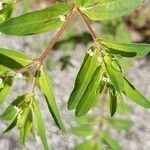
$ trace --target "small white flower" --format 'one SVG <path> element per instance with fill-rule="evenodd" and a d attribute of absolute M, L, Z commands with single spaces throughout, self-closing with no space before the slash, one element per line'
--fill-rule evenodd
<path fill-rule="evenodd" d="M 2 1 L 0 1 L 0 10 L 4 9 L 3 8 Z"/>
<path fill-rule="evenodd" d="M 14 107 L 18 113 L 20 110 L 18 107 L 14 106 Z"/>
<path fill-rule="evenodd" d="M 101 64 L 103 60 L 103 58 L 101 57 L 97 57 L 98 60 Z"/>
<path fill-rule="evenodd" d="M 94 52 L 90 49 L 86 52 L 90 55 L 88 56 L 93 56 L 94 54 Z"/>
<path fill-rule="evenodd" d="M 23 79 L 23 75 L 21 73 L 17 73 L 16 76 L 16 78 L 19 78 Z"/>
<path fill-rule="evenodd" d="M 0 84 L 4 81 L 2 80 L 4 79 L 0 78 Z"/>
<path fill-rule="evenodd" d="M 110 82 L 110 79 L 105 77 L 104 78 L 103 76 L 102 81 L 106 82 Z"/>
<path fill-rule="evenodd" d="M 60 15 L 59 17 L 62 22 L 65 22 L 66 18 L 64 15 Z"/>

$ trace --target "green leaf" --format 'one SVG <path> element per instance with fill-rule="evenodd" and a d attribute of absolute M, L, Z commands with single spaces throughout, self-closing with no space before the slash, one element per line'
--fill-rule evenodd
<path fill-rule="evenodd" d="M 40 137 L 43 144 L 43 146 L 45 150 L 49 150 L 48 143 L 47 142 L 47 138 L 44 125 L 43 122 L 42 117 L 39 106 L 34 97 L 32 97 L 33 107 L 33 111 L 34 115 L 38 130 L 38 133 Z"/>
<path fill-rule="evenodd" d="M 141 106 L 146 108 L 150 108 L 150 100 L 149 100 L 138 91 L 125 77 L 124 80 L 124 93 L 128 98 L 136 103 Z"/>
<path fill-rule="evenodd" d="M 115 129 L 119 131 L 126 130 L 130 129 L 133 125 L 133 122 L 132 121 L 128 119 L 114 118 L 113 119 L 108 117 L 104 119 L 106 120 L 106 122 L 110 127 Z"/>
<path fill-rule="evenodd" d="M 92 5 L 92 6 L 97 4 L 97 3 L 101 1 L 99 0 L 74 0 L 76 6 L 79 7 L 87 7 Z"/>
<path fill-rule="evenodd" d="M 149 51 L 150 53 L 150 44 L 146 44 L 134 43 L 130 44 L 124 43 L 118 43 L 111 41 L 105 41 L 101 43 L 103 44 L 107 47 L 109 52 L 113 54 L 118 54 L 124 57 L 129 57 L 142 56 L 146 55 Z"/>
<path fill-rule="evenodd" d="M 19 110 L 18 105 L 19 105 L 26 99 L 27 95 L 28 94 L 23 94 L 25 95 L 18 96 L 8 107 L 5 111 L 0 117 L 0 119 L 6 120 L 7 121 L 12 120 L 12 119 L 17 113 L 17 107 Z"/>
<path fill-rule="evenodd" d="M 123 98 L 121 94 L 118 94 L 117 97 L 118 98 L 120 107 L 123 111 L 123 112 L 127 112 L 126 104 L 125 103 Z"/>
<path fill-rule="evenodd" d="M 39 80 L 40 86 L 45 98 L 50 112 L 57 126 L 63 131 L 65 131 L 65 128 L 62 121 L 59 111 L 58 107 L 56 103 L 55 97 L 53 91 L 51 83 L 48 76 L 45 71 L 44 71 L 42 67 L 41 68 Z"/>
<path fill-rule="evenodd" d="M 26 108 L 23 114 L 21 119 L 22 121 L 22 125 L 20 129 L 20 139 L 23 144 L 25 144 L 26 139 L 30 132 L 32 127 L 32 113 L 31 109 L 27 108 Z"/>
<path fill-rule="evenodd" d="M 31 1 L 29 0 L 23 0 L 23 12 L 22 13 L 24 14 L 28 12 L 30 5 Z"/>
<path fill-rule="evenodd" d="M 76 127 L 72 129 L 72 133 L 80 137 L 85 137 L 91 135 L 92 135 L 93 131 L 93 127 L 91 125 L 87 124 L 83 124 L 81 125 Z"/>
<path fill-rule="evenodd" d="M 90 7 L 86 7 L 84 6 L 80 8 L 84 14 L 92 20 L 99 20 L 110 19 L 124 16 L 125 15 L 129 14 L 142 4 L 144 0 L 133 0 L 135 1 L 127 0 L 110 0 L 112 1 L 99 2 L 98 4 L 89 6 Z"/>
<path fill-rule="evenodd" d="M 3 17 L 2 21 L 0 18 L 0 22 L 2 22 L 10 18 L 12 14 L 14 6 L 14 2 L 13 1 L 9 1 L 7 4 L 6 2 L 2 10 L 0 10 L 0 16 L 4 16 Z"/>
<path fill-rule="evenodd" d="M 109 77 L 115 89 L 120 93 L 124 92 L 123 91 L 124 85 L 124 79 L 122 75 L 121 68 L 117 62 L 117 61 L 112 59 L 111 56 L 106 56 L 104 57 L 105 65 L 106 69 Z"/>
<path fill-rule="evenodd" d="M 17 119 L 18 115 L 16 115 L 13 119 L 9 126 L 7 127 L 3 133 L 5 133 L 11 130 L 15 127 L 17 123 Z"/>
<path fill-rule="evenodd" d="M 0 117 L 0 119 L 8 121 L 13 119 L 12 118 L 17 114 L 17 110 L 13 107 L 15 106 L 10 105 Z"/>
<path fill-rule="evenodd" d="M 58 28 L 62 25 L 63 22 L 60 20 L 59 16 L 61 15 L 65 15 L 69 10 L 69 8 L 67 4 L 63 3 L 56 3 L 54 4 L 49 6 L 49 7 L 42 10 L 36 11 L 19 16 L 8 20 L 0 24 L 0 32 L 10 35 L 31 35 L 49 31 L 53 29 Z"/>
<path fill-rule="evenodd" d="M 75 109 L 83 95 L 86 90 L 87 87 L 93 75 L 93 74 L 98 66 L 100 65 L 99 60 L 98 62 L 97 57 L 99 57 L 100 53 L 100 51 L 95 49 L 94 51 L 94 55 L 92 56 L 88 56 L 90 55 L 86 53 L 82 64 L 80 69 L 78 73 L 75 81 L 75 85 L 71 94 L 69 98 L 68 103 L 67 105 L 69 110 Z M 92 50 L 91 48 L 90 50 Z"/>
<path fill-rule="evenodd" d="M 4 86 L 1 90 L 0 88 L 0 106 L 3 104 L 9 92 L 13 82 L 13 78 L 11 77 L 6 77 L 3 82 Z"/>
<path fill-rule="evenodd" d="M 93 74 L 91 79 L 85 91 L 78 104 L 75 111 L 75 115 L 78 117 L 79 117 L 87 113 L 96 103 L 100 95 L 99 90 L 99 84 L 102 79 L 103 75 L 103 71 L 102 71 L 100 66 L 98 67 L 97 68 Z"/>
<path fill-rule="evenodd" d="M 121 147 L 117 141 L 113 139 L 110 135 L 107 135 L 109 134 L 104 131 L 100 131 L 102 132 L 100 133 L 102 138 L 106 144 L 110 147 L 111 150 L 121 150 Z"/>
<path fill-rule="evenodd" d="M 117 109 L 117 97 L 115 89 L 111 90 L 112 89 L 109 89 L 110 103 L 109 104 L 111 117 L 113 117 Z"/>
<path fill-rule="evenodd" d="M 102 150 L 101 146 L 99 142 L 100 141 L 93 140 L 89 140 L 91 141 L 84 141 L 83 143 L 76 145 L 74 149 L 72 150 Z"/>
<path fill-rule="evenodd" d="M 1 57 L 0 62 L 0 75 L 2 75 L 12 70 L 15 71 L 13 70 L 18 69 L 32 62 L 32 61 L 29 56 L 28 56 L 21 52 L 17 51 L 9 50 L 1 48 L 0 49 L 0 59 Z"/>
<path fill-rule="evenodd" d="M 99 122 L 99 117 L 96 115 L 91 114 L 87 114 L 81 117 L 76 118 L 78 117 L 75 118 L 75 119 L 78 125 L 83 125 L 88 124 L 93 125 L 97 124 L 98 120 Z"/>

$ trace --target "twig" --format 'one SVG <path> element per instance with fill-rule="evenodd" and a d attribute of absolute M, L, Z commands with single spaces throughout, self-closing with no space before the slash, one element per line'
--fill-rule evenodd
<path fill-rule="evenodd" d="M 69 11 L 69 15 L 68 13 L 66 20 L 63 25 L 53 38 L 49 44 L 47 49 L 46 50 L 37 60 L 42 63 L 43 61 L 52 50 L 53 47 L 59 38 L 62 34 L 63 32 L 66 28 L 68 24 L 69 24 L 76 12 L 74 8 L 70 13 Z"/>
<path fill-rule="evenodd" d="M 96 41 L 96 35 L 94 31 L 91 26 L 89 21 L 81 11 L 78 7 L 77 10 L 77 11 L 82 18 L 86 24 L 88 28 L 90 31 L 92 37 L 94 41 L 95 43 Z"/>
<path fill-rule="evenodd" d="M 101 98 L 100 109 L 99 110 L 99 114 L 100 118 L 98 124 L 98 129 L 96 131 L 94 137 L 93 135 L 93 139 L 96 139 L 100 137 L 100 131 L 102 130 L 104 122 L 105 107 L 105 104 L 107 96 L 107 88 L 105 88 L 104 92 Z"/>

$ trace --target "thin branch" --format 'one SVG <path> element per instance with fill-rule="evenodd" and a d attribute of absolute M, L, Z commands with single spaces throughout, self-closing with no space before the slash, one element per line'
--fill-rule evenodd
<path fill-rule="evenodd" d="M 59 38 L 62 34 L 66 28 L 68 24 L 69 24 L 76 12 L 76 10 L 74 9 L 70 12 L 69 13 L 66 18 L 66 20 L 63 25 L 53 38 L 49 44 L 47 50 L 46 48 L 45 52 L 37 59 L 41 64 L 43 61 L 48 55 L 52 50 L 53 47 Z"/>
<path fill-rule="evenodd" d="M 86 17 L 81 11 L 78 7 L 77 10 L 77 11 L 82 18 L 86 24 L 88 28 L 90 31 L 92 37 L 95 42 L 96 40 L 96 35 L 94 31 L 91 26 L 89 21 Z"/>
<path fill-rule="evenodd" d="M 32 62 L 26 65 L 19 69 L 14 72 L 18 73 L 22 73 L 26 71 L 26 69 L 27 69 L 33 65 L 36 61 L 37 60 L 33 60 Z"/>
<path fill-rule="evenodd" d="M 99 110 L 99 114 L 100 118 L 98 124 L 98 128 L 95 133 L 93 137 L 93 139 L 96 139 L 100 137 L 100 131 L 102 130 L 104 122 L 105 108 L 105 104 L 107 96 L 107 88 L 105 88 L 104 92 L 101 98 L 101 101 Z"/>
<path fill-rule="evenodd" d="M 87 18 L 82 12 L 79 8 L 76 8 L 77 11 L 84 21 L 88 28 L 92 37 L 95 44 L 98 49 L 101 50 L 101 49 L 104 50 L 103 46 L 98 42 L 97 43 L 97 38 L 96 34 L 92 28 L 88 19 Z"/>

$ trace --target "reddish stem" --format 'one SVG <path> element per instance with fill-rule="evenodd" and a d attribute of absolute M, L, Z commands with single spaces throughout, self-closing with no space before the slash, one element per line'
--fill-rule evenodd
<path fill-rule="evenodd" d="M 46 50 L 37 60 L 41 63 L 43 62 L 43 61 L 48 55 L 52 50 L 53 47 L 59 38 L 62 34 L 63 32 L 66 28 L 68 24 L 69 24 L 76 12 L 74 9 L 67 15 L 67 16 L 66 20 L 63 25 L 53 38 L 49 44 L 47 49 Z"/>
<path fill-rule="evenodd" d="M 78 7 L 77 10 L 77 11 L 80 15 L 86 24 L 88 28 L 89 29 L 91 34 L 94 41 L 96 41 L 96 35 L 94 31 L 91 27 L 90 23 L 86 17 L 81 11 Z"/>

